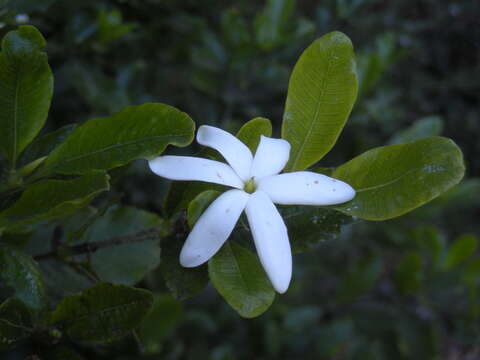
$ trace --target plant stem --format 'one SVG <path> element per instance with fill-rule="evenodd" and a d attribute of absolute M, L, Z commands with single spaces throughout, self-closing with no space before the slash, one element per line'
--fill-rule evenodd
<path fill-rule="evenodd" d="M 100 249 L 115 246 L 140 242 L 159 239 L 159 235 L 160 229 L 154 227 L 130 235 L 111 238 L 110 240 L 87 243 L 83 243 L 78 245 L 63 247 L 57 250 L 35 256 L 34 259 L 38 261 L 65 256 L 69 257 L 89 253 L 93 253 Z"/>

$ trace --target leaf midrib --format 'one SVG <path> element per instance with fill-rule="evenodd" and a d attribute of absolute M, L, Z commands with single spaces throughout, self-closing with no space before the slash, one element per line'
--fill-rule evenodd
<path fill-rule="evenodd" d="M 118 148 L 125 146 L 132 145 L 143 142 L 148 140 L 161 139 L 166 137 L 171 138 L 176 138 L 185 137 L 190 134 L 184 133 L 185 134 L 171 135 L 168 134 L 164 135 L 160 135 L 148 137 L 144 137 L 139 139 L 132 140 L 132 141 L 115 144 L 90 152 L 86 153 L 73 157 L 65 159 L 46 167 L 45 170 L 47 169 L 56 168 L 67 163 L 75 161 L 86 158 L 90 156 L 94 156 L 103 152 Z"/>
<path fill-rule="evenodd" d="M 404 177 L 424 167 L 417 167 L 407 171 L 394 179 L 382 184 L 374 185 L 369 187 L 363 188 L 356 190 L 357 193 L 367 191 L 374 190 L 391 185 L 399 181 Z"/>
<path fill-rule="evenodd" d="M 307 133 L 301 142 L 300 149 L 296 152 L 294 160 L 292 164 L 292 169 L 296 169 L 297 166 L 300 159 L 301 154 L 304 150 L 305 146 L 313 131 L 314 123 L 316 123 L 318 119 L 319 110 L 322 104 L 322 100 L 324 99 L 326 83 L 330 72 L 332 63 L 331 61 L 331 57 L 333 50 L 328 53 L 328 63 L 326 73 L 322 79 L 322 83 L 320 87 L 320 94 L 319 99 L 316 104 L 314 116 L 308 127 Z"/>

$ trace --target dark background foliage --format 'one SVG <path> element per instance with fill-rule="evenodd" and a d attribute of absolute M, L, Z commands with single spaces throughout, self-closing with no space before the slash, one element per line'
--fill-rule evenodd
<path fill-rule="evenodd" d="M 178 0 L 87 0 L 83 1 L 53 0 L 5 0 L 0 15 L 2 35 L 24 21 L 38 27 L 48 41 L 49 61 L 55 75 L 55 93 L 46 133 L 68 123 L 113 113 L 128 105 L 154 101 L 169 103 L 190 114 L 197 124 L 212 124 L 234 131 L 252 117 L 263 116 L 273 120 L 275 136 L 279 134 L 289 74 L 300 53 L 311 41 L 329 31 L 339 30 L 349 35 L 355 45 L 361 82 L 359 98 L 340 140 L 319 166 L 335 166 L 372 147 L 384 145 L 401 137 L 418 137 L 440 133 L 456 141 L 465 154 L 468 176 L 464 183 L 432 203 L 398 219 L 384 222 L 358 222 L 344 228 L 340 239 L 322 244 L 312 252 L 296 256 L 293 284 L 286 295 L 278 296 L 272 309 L 255 320 L 243 320 L 210 288 L 182 304 L 165 295 L 159 299 L 165 311 L 157 320 L 161 342 L 147 347 L 147 351 L 164 359 L 461 359 L 478 359 L 480 259 L 476 253 L 480 194 L 479 96 L 480 92 L 480 3 L 476 1 L 407 0 L 386 2 L 378 0 L 270 1 L 268 5 L 260 1 Z M 143 161 L 117 171 L 119 180 L 104 202 L 118 202 L 158 212 L 164 195 L 164 183 L 147 171 Z M 143 359 L 133 338 L 109 347 L 76 349 L 87 359 Z M 3 356 L 7 359 L 20 359 L 36 350 L 34 343 Z M 142 284 L 166 294 L 165 287 L 153 274 Z M 57 349 L 52 358 L 75 358 L 64 355 Z M 401 131 L 413 126 L 408 134 Z"/>

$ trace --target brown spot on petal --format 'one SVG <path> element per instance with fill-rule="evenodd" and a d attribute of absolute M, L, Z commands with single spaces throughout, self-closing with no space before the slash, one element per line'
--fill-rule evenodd
<path fill-rule="evenodd" d="M 317 180 L 314 181 L 315 184 L 319 184 L 319 181 Z"/>

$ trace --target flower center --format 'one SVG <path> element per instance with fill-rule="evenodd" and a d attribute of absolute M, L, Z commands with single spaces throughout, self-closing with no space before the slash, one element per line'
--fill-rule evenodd
<path fill-rule="evenodd" d="M 244 187 L 244 191 L 250 194 L 255 192 L 256 190 L 256 184 L 254 180 L 254 177 L 252 177 L 245 183 Z"/>

